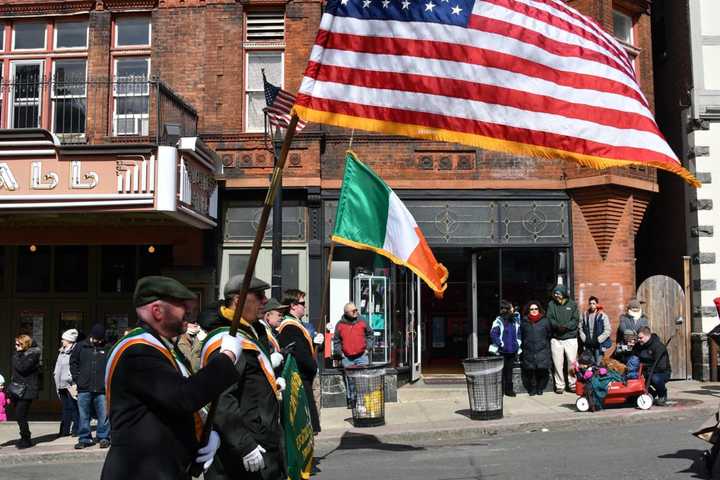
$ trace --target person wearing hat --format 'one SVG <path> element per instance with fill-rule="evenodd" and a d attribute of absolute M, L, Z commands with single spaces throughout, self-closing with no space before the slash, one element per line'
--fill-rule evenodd
<path fill-rule="evenodd" d="M 76 436 L 78 429 L 78 419 L 77 388 L 73 381 L 70 369 L 70 359 L 76 345 L 78 334 L 77 329 L 69 329 L 62 334 L 60 347 L 54 370 L 54 379 L 57 393 L 62 405 L 62 410 L 60 426 L 58 436 L 63 437 L 71 435 Z"/>
<path fill-rule="evenodd" d="M 74 449 L 81 449 L 91 447 L 94 443 L 90 426 L 91 417 L 94 412 L 97 419 L 96 438 L 100 448 L 108 448 L 110 444 L 110 426 L 106 412 L 105 384 L 104 380 L 107 355 L 109 348 L 105 339 L 105 327 L 100 324 L 94 324 L 87 339 L 79 343 L 72 353 L 70 359 L 70 370 L 73 382 L 77 387 L 77 399 L 79 416 L 78 431 L 78 441 Z"/>
<path fill-rule="evenodd" d="M 625 331 L 630 330 L 634 331 L 637 334 L 642 327 L 649 327 L 649 321 L 642 310 L 641 304 L 637 298 L 632 298 L 628 303 L 627 308 L 627 312 L 621 315 L 619 319 L 616 340 L 618 344 L 622 342 Z"/>
<path fill-rule="evenodd" d="M 267 335 L 268 347 L 271 352 L 271 361 L 277 374 L 281 373 L 282 364 L 284 359 L 281 348 L 277 340 L 277 329 L 281 323 L 284 314 L 287 310 L 289 306 L 281 304 L 276 298 L 270 298 L 262 310 L 262 317 L 259 321 L 265 329 Z"/>
<path fill-rule="evenodd" d="M 106 376 L 107 396 L 113 432 L 113 441 L 103 466 L 101 480 L 190 480 L 188 469 L 195 461 L 207 469 L 211 463 L 220 441 L 218 434 L 213 431 L 206 446 L 200 444 L 204 418 L 202 409 L 236 381 L 242 369 L 242 340 L 235 337 L 224 338 L 219 348 L 220 353 L 192 376 L 189 366 L 172 341 L 187 329 L 186 314 L 190 306 L 188 302 L 196 298 L 195 294 L 173 278 L 158 276 L 148 276 L 137 281 L 133 299 L 138 319 L 138 326 L 116 343 L 109 353 Z"/>
<path fill-rule="evenodd" d="M 564 362 L 567 361 L 568 369 L 567 375 L 568 379 L 568 387 L 571 392 L 575 391 L 576 378 L 570 370 L 576 361 L 578 348 L 578 326 L 580 322 L 580 314 L 576 303 L 568 297 L 566 288 L 562 285 L 557 285 L 553 290 L 553 297 L 548 306 L 546 316 L 550 324 L 552 332 L 551 345 L 551 352 L 554 369 L 555 392 L 559 394 L 563 393 L 565 389 L 565 377 Z"/>
<path fill-rule="evenodd" d="M 243 339 L 243 357 L 245 365 L 242 377 L 217 400 L 217 408 L 213 426 L 218 432 L 222 441 L 214 462 L 203 478 L 210 480 L 239 479 L 276 480 L 287 478 L 284 465 L 283 436 L 280 420 L 279 398 L 284 387 L 284 379 L 276 377 L 268 333 L 260 320 L 267 301 L 265 291 L 270 288 L 269 284 L 252 276 L 241 315 L 237 335 Z M 221 340 L 229 335 L 229 330 L 239 304 L 239 294 L 245 275 L 237 275 L 230 278 L 224 288 L 224 305 L 220 306 L 215 322 L 211 326 L 202 350 L 201 361 L 202 366 L 217 355 L 217 346 Z"/>

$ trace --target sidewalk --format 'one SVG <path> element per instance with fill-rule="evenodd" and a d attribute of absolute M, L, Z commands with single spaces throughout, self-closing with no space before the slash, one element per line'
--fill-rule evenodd
<path fill-rule="evenodd" d="M 469 405 L 465 386 L 427 386 L 420 384 L 405 386 L 398 390 L 399 402 L 386 404 L 386 426 L 356 429 L 351 425 L 351 411 L 344 408 L 323 409 L 321 413 L 323 432 L 316 437 L 316 452 L 321 455 L 335 448 L 377 444 L 461 442 L 504 433 L 551 429 L 584 429 L 596 425 L 622 425 L 638 423 L 645 420 L 669 421 L 681 418 L 697 418 L 699 426 L 709 415 L 717 410 L 720 403 L 720 383 L 705 383 L 686 381 L 669 383 L 669 401 L 667 407 L 654 407 L 645 412 L 632 407 L 614 408 L 594 413 L 578 413 L 575 408 L 576 395 L 568 393 L 558 395 L 551 392 L 541 396 L 530 397 L 525 393 L 513 398 L 505 398 L 503 419 L 491 421 L 474 421 L 469 418 Z M 78 451 L 72 449 L 77 439 L 69 437 L 55 439 L 59 422 L 32 422 L 31 427 L 36 447 L 20 451 L 12 446 L 17 438 L 17 425 L 13 422 L 0 423 L 0 465 L 42 462 L 63 462 L 102 461 L 107 451 L 96 446 Z"/>

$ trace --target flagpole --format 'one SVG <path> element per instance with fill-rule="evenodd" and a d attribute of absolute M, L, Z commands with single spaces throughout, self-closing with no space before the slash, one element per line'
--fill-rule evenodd
<path fill-rule="evenodd" d="M 325 333 L 327 326 L 327 319 L 329 307 L 329 296 L 330 280 L 334 251 L 336 243 L 331 240 L 326 269 L 324 277 L 322 297 L 321 308 L 321 332 Z"/>
<path fill-rule="evenodd" d="M 257 260 L 273 204 L 275 195 L 282 182 L 282 174 L 293 138 L 295 134 L 298 121 L 297 115 L 293 114 L 284 139 L 278 160 L 275 166 L 269 187 L 265 198 L 254 241 L 238 297 L 238 304 L 234 312 L 229 335 L 236 337 L 244 307 L 252 276 L 253 276 Z M 209 439 L 217 405 L 217 399 L 211 405 L 202 431 L 201 445 L 206 445 Z M 199 476 L 203 470 L 203 465 L 192 462 L 188 468 L 190 473 L 194 476 Z"/>

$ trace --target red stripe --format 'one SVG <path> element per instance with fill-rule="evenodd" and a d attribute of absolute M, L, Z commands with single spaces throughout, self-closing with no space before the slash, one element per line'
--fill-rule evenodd
<path fill-rule="evenodd" d="M 657 135 L 658 131 L 654 121 L 641 115 L 607 108 L 597 107 L 563 101 L 552 97 L 529 93 L 518 90 L 488 85 L 480 85 L 473 82 L 418 75 L 372 71 L 360 71 L 349 68 L 323 65 L 316 69 L 317 80 L 371 88 L 387 88 L 392 85 L 402 85 L 402 91 L 413 92 L 465 99 L 506 106 L 534 112 L 555 114 L 562 111 L 562 116 L 596 123 L 612 127 L 646 131 Z"/>
<path fill-rule="evenodd" d="M 677 160 L 654 151 L 641 148 L 625 147 L 617 147 L 601 143 L 563 135 L 485 122 L 476 121 L 444 115 L 424 113 L 391 108 L 371 106 L 307 96 L 300 93 L 296 104 L 320 111 L 393 122 L 410 125 L 424 126 L 512 141 L 525 144 L 562 150 L 602 158 L 643 162 L 654 162 L 677 165 Z"/>
<path fill-rule="evenodd" d="M 497 5 L 542 22 L 576 35 L 605 49 L 614 54 L 613 60 L 620 62 L 622 69 L 631 76 L 634 76 L 634 72 L 631 66 L 632 64 L 626 52 L 617 48 L 605 35 L 593 35 L 586 30 L 581 28 L 546 11 L 533 7 L 529 5 L 511 0 L 483 0 L 484 2 Z M 586 26 L 597 32 L 596 25 L 589 24 L 588 22 L 581 22 Z M 578 18 L 570 12 L 565 12 L 577 20 L 583 20 Z"/>
<path fill-rule="evenodd" d="M 634 99 L 644 105 L 645 101 L 641 94 L 622 83 L 602 77 L 572 72 L 564 72 L 515 56 L 490 50 L 451 43 L 423 40 L 413 40 L 396 38 L 374 37 L 329 32 L 322 30 L 318 33 L 316 44 L 325 48 L 364 53 L 398 55 L 459 62 L 504 70 L 545 80 L 563 86 L 621 95 Z M 314 79 L 313 66 L 308 66 L 305 75 Z"/>
<path fill-rule="evenodd" d="M 558 56 L 582 59 L 598 63 L 619 71 L 630 78 L 635 79 L 634 73 L 628 73 L 625 67 L 615 59 L 598 52 L 578 46 L 554 40 L 536 32 L 509 22 L 502 21 L 472 14 L 468 24 L 468 28 L 513 38 L 525 43 L 530 44 Z"/>

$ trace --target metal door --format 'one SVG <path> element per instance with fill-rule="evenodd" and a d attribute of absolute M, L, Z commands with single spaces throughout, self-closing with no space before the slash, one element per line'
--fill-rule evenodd
<path fill-rule="evenodd" d="M 659 336 L 664 343 L 672 336 L 672 340 L 668 346 L 668 351 L 670 358 L 673 379 L 686 379 L 688 374 L 687 367 L 687 357 L 689 353 L 688 340 L 684 323 L 691 320 L 684 318 L 685 295 L 680 285 L 672 278 L 661 275 L 656 275 L 645 280 L 637 290 L 637 298 L 642 304 L 643 309 L 649 320 L 651 330 Z"/>

